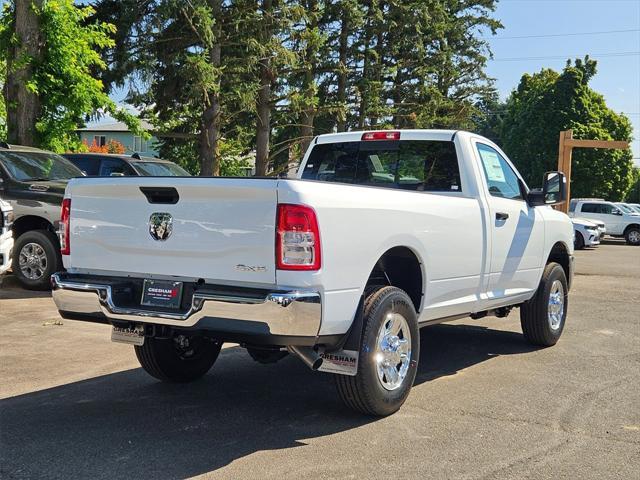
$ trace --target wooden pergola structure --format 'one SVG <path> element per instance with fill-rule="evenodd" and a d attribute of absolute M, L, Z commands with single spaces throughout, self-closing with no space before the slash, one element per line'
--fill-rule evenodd
<path fill-rule="evenodd" d="M 571 174 L 572 154 L 573 148 L 592 148 L 615 149 L 629 149 L 629 143 L 625 141 L 582 140 L 573 139 L 573 130 L 560 131 L 559 145 L 558 170 L 565 174 L 567 181 L 566 190 L 567 188 L 567 201 L 557 206 L 557 209 L 568 213 L 571 191 Z"/>

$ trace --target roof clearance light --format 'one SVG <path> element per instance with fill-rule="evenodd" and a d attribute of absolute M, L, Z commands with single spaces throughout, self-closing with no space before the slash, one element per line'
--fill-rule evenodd
<path fill-rule="evenodd" d="M 400 140 L 400 131 L 375 131 L 373 132 L 367 132 L 363 134 L 361 140 L 364 141 L 389 140 Z"/>

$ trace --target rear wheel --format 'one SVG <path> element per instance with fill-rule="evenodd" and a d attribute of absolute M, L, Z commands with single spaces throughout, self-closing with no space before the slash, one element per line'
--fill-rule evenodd
<path fill-rule="evenodd" d="M 625 233 L 625 239 L 627 244 L 632 245 L 640 245 L 640 228 L 634 227 L 628 229 Z"/>
<path fill-rule="evenodd" d="M 205 375 L 215 362 L 221 349 L 223 343 L 200 335 L 186 335 L 180 334 L 168 339 L 146 338 L 143 345 L 134 347 L 136 355 L 141 365 L 147 373 L 160 380 L 168 382 L 188 382 L 193 381 Z"/>
<path fill-rule="evenodd" d="M 565 323 L 568 304 L 568 287 L 566 277 L 563 269 L 559 264 L 552 262 L 546 266 L 537 291 L 533 298 L 521 306 L 520 312 L 523 334 L 529 343 L 542 346 L 550 346 L 555 345 L 561 336 Z"/>
<path fill-rule="evenodd" d="M 17 279 L 25 288 L 33 290 L 46 290 L 50 288 L 50 278 L 52 274 L 61 269 L 62 265 L 57 238 L 54 234 L 46 230 L 32 230 L 24 233 L 18 237 L 14 246 L 13 265 L 12 269 Z"/>
<path fill-rule="evenodd" d="M 402 406 L 408 396 L 415 379 L 419 357 L 420 344 L 417 317 L 413 304 L 405 292 L 395 287 L 386 286 L 377 288 L 369 293 L 365 301 L 363 316 L 363 332 L 359 355 L 358 370 L 356 376 L 335 375 L 338 393 L 346 405 L 353 409 L 366 414 L 382 416 L 394 413 Z"/>

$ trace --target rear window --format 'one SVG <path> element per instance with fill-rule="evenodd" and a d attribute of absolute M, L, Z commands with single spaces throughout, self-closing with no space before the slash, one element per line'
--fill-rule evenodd
<path fill-rule="evenodd" d="M 191 176 L 188 172 L 181 167 L 173 163 L 165 162 L 158 162 L 147 161 L 143 162 L 131 162 L 140 173 L 142 176 Z"/>
<path fill-rule="evenodd" d="M 316 145 L 311 152 L 302 174 L 302 179 L 336 182 L 420 191 L 437 192 L 462 192 L 457 155 L 454 143 L 447 141 L 402 141 L 347 142 Z"/>

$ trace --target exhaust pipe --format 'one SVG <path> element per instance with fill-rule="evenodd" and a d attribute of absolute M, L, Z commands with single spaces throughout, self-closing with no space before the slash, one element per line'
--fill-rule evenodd
<path fill-rule="evenodd" d="M 310 368 L 315 371 L 319 369 L 323 362 L 323 360 L 319 353 L 315 350 L 313 348 L 300 346 L 288 346 L 287 348 L 290 353 L 295 354 L 299 358 Z"/>

